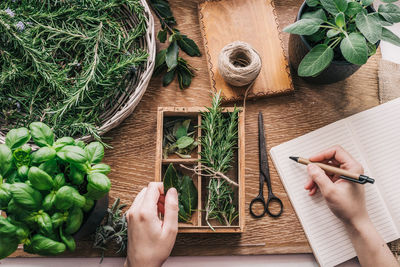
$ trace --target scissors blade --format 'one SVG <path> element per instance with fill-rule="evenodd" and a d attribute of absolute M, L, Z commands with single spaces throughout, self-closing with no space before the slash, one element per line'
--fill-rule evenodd
<path fill-rule="evenodd" d="M 260 171 L 261 173 L 264 177 L 266 180 L 268 176 L 269 178 L 269 170 L 268 159 L 266 149 L 266 142 L 264 132 L 263 116 L 261 112 L 259 112 L 258 122 L 259 130 L 259 153 Z"/>

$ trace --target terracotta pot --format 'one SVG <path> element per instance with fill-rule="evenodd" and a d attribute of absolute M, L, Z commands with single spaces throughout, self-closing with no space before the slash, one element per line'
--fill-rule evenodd
<path fill-rule="evenodd" d="M 333 60 L 329 67 L 322 72 L 316 77 L 301 77 L 308 82 L 318 84 L 328 84 L 337 82 L 345 79 L 350 76 L 358 70 L 361 66 L 350 63 L 345 60 L 340 61 L 338 60 Z M 297 74 L 298 67 L 300 63 L 305 56 L 312 48 L 304 36 L 300 35 L 291 34 L 289 40 L 289 59 L 291 66 Z M 307 7 L 306 2 L 304 2 L 300 8 L 297 16 L 296 21 L 300 20 L 301 15 L 305 12 Z M 370 13 L 375 11 L 371 6 L 367 9 Z M 377 48 L 379 45 L 380 41 L 378 41 Z"/>
<path fill-rule="evenodd" d="M 99 226 L 106 214 L 108 207 L 109 202 L 109 198 L 108 194 L 102 198 L 96 201 L 93 208 L 92 209 L 85 217 L 81 227 L 73 236 L 76 240 L 80 240 L 86 237 L 95 232 L 96 228 Z"/>

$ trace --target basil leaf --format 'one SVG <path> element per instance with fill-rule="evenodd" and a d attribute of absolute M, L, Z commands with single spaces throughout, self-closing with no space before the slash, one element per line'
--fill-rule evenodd
<path fill-rule="evenodd" d="M 347 8 L 348 4 L 347 0 L 321 0 L 321 3 L 325 10 L 326 10 L 333 15 L 335 15 L 340 12 L 345 12 Z"/>
<path fill-rule="evenodd" d="M 358 2 L 350 2 L 349 1 L 347 10 L 345 12 L 346 15 L 351 17 L 357 14 L 363 10 L 363 9 L 362 5 Z"/>
<path fill-rule="evenodd" d="M 0 217 L 0 237 L 5 236 L 14 236 L 16 233 L 18 229 L 18 227 L 14 225 L 9 221 L 5 218 L 1 216 Z"/>
<path fill-rule="evenodd" d="M 52 160 L 47 161 L 39 165 L 39 169 L 40 169 L 47 173 L 51 176 L 53 176 L 60 171 L 56 159 L 52 159 Z"/>
<path fill-rule="evenodd" d="M 319 19 L 325 21 L 327 21 L 327 18 L 325 13 L 323 9 L 317 9 L 319 10 L 307 12 L 302 15 L 301 18 L 302 19 Z"/>
<path fill-rule="evenodd" d="M 79 170 L 73 165 L 71 165 L 70 168 L 69 178 L 73 184 L 79 185 L 83 183 L 84 181 L 84 173 L 83 173 Z"/>
<path fill-rule="evenodd" d="M 67 220 L 68 216 L 68 212 L 60 213 L 62 212 L 55 212 L 51 217 L 52 222 L 53 226 L 55 229 L 61 226 Z"/>
<path fill-rule="evenodd" d="M 0 259 L 3 259 L 7 257 L 17 250 L 19 242 L 17 238 L 13 237 L 4 236 L 0 235 Z"/>
<path fill-rule="evenodd" d="M 33 164 L 34 163 L 40 163 L 54 159 L 56 156 L 56 150 L 52 148 L 48 147 L 42 147 L 37 150 L 38 151 L 33 152 L 31 156 Z"/>
<path fill-rule="evenodd" d="M 62 151 L 66 153 L 64 155 L 65 161 L 66 161 L 70 163 L 85 163 L 87 160 L 87 155 L 85 151 L 85 150 L 80 147 L 76 146 L 65 146 L 60 152 Z"/>
<path fill-rule="evenodd" d="M 398 46 L 400 46 L 400 38 L 395 34 L 393 32 L 386 28 L 382 28 L 382 40 Z"/>
<path fill-rule="evenodd" d="M 293 34 L 304 35 L 311 35 L 315 33 L 319 30 L 321 22 L 322 24 L 324 20 L 318 19 L 302 19 L 286 27 L 283 31 Z"/>
<path fill-rule="evenodd" d="M 97 164 L 91 167 L 90 172 L 91 173 L 95 173 L 97 172 L 102 173 L 106 175 L 111 171 L 111 167 L 109 165 L 102 163 L 98 164 Z"/>
<path fill-rule="evenodd" d="M 60 173 L 55 176 L 53 181 L 54 185 L 54 189 L 57 190 L 61 188 L 61 187 L 65 185 L 66 181 L 65 182 L 65 177 L 63 173 Z"/>
<path fill-rule="evenodd" d="M 50 217 L 46 212 L 40 211 L 39 211 L 37 216 L 36 218 L 36 222 L 39 228 L 40 233 L 45 235 L 46 236 L 50 236 L 54 234 L 53 231 L 53 227 L 52 222 Z"/>
<path fill-rule="evenodd" d="M 23 145 L 28 142 L 31 138 L 31 136 L 28 129 L 26 128 L 19 128 L 17 129 L 13 129 L 8 132 L 6 136 L 5 144 L 12 150 L 13 150 Z"/>
<path fill-rule="evenodd" d="M 97 200 L 101 198 L 106 194 L 108 193 L 111 187 L 111 183 L 107 176 L 101 173 L 89 173 L 87 177 L 88 182 L 87 187 L 87 192 L 86 196 L 95 200 Z"/>
<path fill-rule="evenodd" d="M 185 35 L 181 35 L 181 37 L 182 38 L 178 39 L 178 44 L 181 49 L 187 54 L 192 57 L 195 56 L 201 56 L 201 54 L 199 48 L 196 43 Z"/>
<path fill-rule="evenodd" d="M 306 0 L 307 5 L 311 7 L 313 7 L 317 6 L 320 2 L 319 0 Z"/>
<path fill-rule="evenodd" d="M 32 185 L 32 186 L 38 190 L 49 190 L 53 188 L 53 181 L 51 177 L 47 173 L 40 169 L 34 166 L 32 166 L 29 170 L 28 174 L 28 178 Z"/>
<path fill-rule="evenodd" d="M 94 204 L 94 200 L 90 199 L 91 198 L 86 198 L 86 200 L 85 204 L 82 208 L 83 211 L 87 213 L 88 212 L 93 208 Z"/>
<path fill-rule="evenodd" d="M 63 137 L 61 138 L 56 140 L 56 141 L 53 146 L 53 148 L 57 151 L 61 149 L 63 147 L 69 145 L 73 145 L 75 144 L 75 140 L 71 137 Z"/>
<path fill-rule="evenodd" d="M 14 161 L 16 166 L 19 167 L 25 165 L 29 166 L 31 162 L 31 147 L 27 145 L 23 145 L 23 146 L 14 150 L 13 155 Z"/>
<path fill-rule="evenodd" d="M 5 184 L 1 185 L 0 186 L 0 210 L 2 210 L 6 209 L 8 205 L 11 200 L 11 194 L 8 189 L 4 186 L 3 185 Z M 0 179 L 2 179 L 1 176 Z"/>
<path fill-rule="evenodd" d="M 78 191 L 74 188 L 70 186 L 66 185 L 62 187 L 56 192 L 56 194 L 54 202 L 55 207 L 60 210 L 67 210 L 74 206 L 75 205 L 79 207 L 83 207 L 86 201 L 85 197 L 80 195 Z"/>
<path fill-rule="evenodd" d="M 194 141 L 194 139 L 190 137 L 186 136 L 182 136 L 184 137 L 179 138 L 176 143 L 177 147 L 180 149 L 186 148 L 187 147 L 191 145 Z"/>
<path fill-rule="evenodd" d="M 23 166 L 18 167 L 17 172 L 19 178 L 21 178 L 21 181 L 25 181 L 28 176 L 29 168 L 29 167 L 25 165 L 21 165 Z"/>
<path fill-rule="evenodd" d="M 380 40 L 382 32 L 382 27 L 380 22 L 378 18 L 372 14 L 367 15 L 363 13 L 359 13 L 356 17 L 356 26 L 369 42 L 374 44 Z"/>
<path fill-rule="evenodd" d="M 197 209 L 198 199 L 198 193 L 196 187 L 193 182 L 193 181 L 189 176 L 185 175 L 182 180 L 181 187 L 181 200 L 186 212 L 191 215 L 192 212 Z"/>
<path fill-rule="evenodd" d="M 179 188 L 179 181 L 178 174 L 172 163 L 170 163 L 164 175 L 163 181 L 164 189 L 164 194 L 166 194 L 169 189 L 173 187 L 177 189 Z"/>
<path fill-rule="evenodd" d="M 333 49 L 324 44 L 320 44 L 316 46 L 304 57 L 299 66 L 298 72 L 299 76 L 304 77 L 309 76 L 313 76 L 319 73 L 325 69 L 329 66 L 333 58 L 334 54 Z"/>
<path fill-rule="evenodd" d="M 76 247 L 76 244 L 74 239 L 71 235 L 65 234 L 63 233 L 63 229 L 61 228 L 59 228 L 59 234 L 61 239 L 66 246 L 68 250 L 72 252 L 75 251 Z"/>
<path fill-rule="evenodd" d="M 12 195 L 14 202 L 19 206 L 28 210 L 37 210 L 40 208 L 42 201 L 42 196 L 39 191 L 36 190 L 30 186 L 25 183 L 15 183 L 10 186 L 10 191 Z M 9 203 L 9 207 L 10 209 L 10 205 Z"/>
<path fill-rule="evenodd" d="M 4 177 L 11 168 L 12 166 L 12 152 L 10 148 L 4 144 L 0 144 L 0 175 Z"/>
<path fill-rule="evenodd" d="M 179 51 L 177 41 L 173 41 L 168 47 L 166 51 L 166 62 L 168 69 L 168 71 L 170 71 L 175 68 L 178 64 L 178 53 Z"/>
<path fill-rule="evenodd" d="M 54 190 L 47 195 L 45 197 L 42 204 L 42 207 L 44 211 L 47 211 L 53 208 L 55 199 L 56 193 Z"/>
<path fill-rule="evenodd" d="M 32 137 L 34 141 L 39 147 L 48 146 L 52 146 L 54 142 L 54 134 L 52 130 L 45 124 L 41 122 L 34 122 L 29 125 L 29 128 L 31 132 Z"/>
<path fill-rule="evenodd" d="M 378 13 L 384 17 L 387 21 L 394 23 L 396 23 L 400 22 L 400 7 L 394 4 L 390 3 L 391 4 L 381 5 L 380 5 L 378 9 Z"/>
<path fill-rule="evenodd" d="M 104 156 L 104 149 L 103 145 L 99 142 L 92 142 L 86 146 L 84 150 L 86 151 L 87 159 L 90 162 L 88 163 L 95 164 L 101 162 Z"/>
<path fill-rule="evenodd" d="M 69 213 L 69 215 L 66 222 L 65 233 L 68 234 L 72 234 L 78 231 L 83 221 L 83 213 L 81 209 L 77 207 L 74 207 Z"/>
<path fill-rule="evenodd" d="M 366 63 L 368 59 L 368 49 L 365 38 L 360 34 L 358 33 L 351 33 L 350 35 L 342 40 L 340 46 L 341 52 L 345 59 L 351 63 L 358 65 L 362 65 Z"/>
<path fill-rule="evenodd" d="M 66 247 L 63 243 L 55 241 L 42 235 L 38 234 L 37 234 L 32 237 L 30 244 L 24 244 L 24 251 L 28 252 L 28 253 L 41 255 L 46 256 L 57 255 L 63 253 L 66 249 Z"/>

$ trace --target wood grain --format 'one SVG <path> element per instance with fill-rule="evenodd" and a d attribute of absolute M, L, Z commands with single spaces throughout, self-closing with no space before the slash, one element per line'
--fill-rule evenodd
<path fill-rule="evenodd" d="M 285 210 L 280 218 L 264 217 L 260 219 L 253 219 L 248 212 L 248 205 L 258 192 L 259 171 L 258 166 L 257 116 L 259 111 L 263 111 L 267 145 L 269 148 L 297 137 L 345 117 L 378 105 L 377 59 L 381 58 L 379 54 L 369 59 L 368 63 L 347 80 L 330 85 L 312 85 L 306 83 L 292 72 L 295 89 L 295 94 L 251 101 L 246 104 L 246 119 L 245 123 L 246 139 L 246 190 L 245 194 L 246 218 L 244 233 L 240 235 L 234 234 L 179 234 L 172 255 L 250 255 L 280 253 L 311 253 L 311 249 L 274 167 L 270 163 L 273 192 L 283 201 Z M 203 49 L 201 58 L 185 58 L 198 70 L 190 88 L 184 91 L 180 90 L 176 81 L 167 87 L 162 87 L 162 77 L 152 78 L 148 89 L 134 113 L 117 128 L 107 134 L 107 140 L 114 148 L 106 151 L 105 161 L 113 168 L 109 176 L 112 181 L 111 204 L 117 196 L 125 203 L 130 205 L 138 192 L 150 182 L 154 181 L 157 117 L 157 106 L 199 106 L 210 105 L 210 83 Z M 202 38 L 199 28 L 198 9 L 198 1 L 190 0 L 169 0 L 181 31 L 194 39 L 202 48 Z M 279 23 L 282 28 L 293 22 L 302 0 L 275 0 L 275 4 Z M 62 255 L 62 257 L 82 257 L 100 256 L 100 251 L 91 249 L 91 242 L 78 242 L 76 252 Z M 283 34 L 283 41 L 286 54 L 289 34 Z M 18 250 L 13 256 L 31 256 Z M 119 256 L 113 251 L 108 251 L 105 256 Z"/>
<path fill-rule="evenodd" d="M 276 20 L 276 16 L 272 0 L 222 0 L 220 1 L 205 1 L 199 4 L 200 25 L 203 33 L 206 56 L 208 63 L 211 86 L 215 91 L 221 90 L 226 102 L 238 101 L 243 99 L 247 86 L 242 87 L 235 87 L 226 83 L 218 71 L 218 56 L 223 47 L 232 42 L 238 40 L 248 43 L 257 51 L 261 58 L 262 66 L 260 73 L 248 95 L 248 99 L 275 95 L 293 92 L 293 86 L 287 61 L 284 53 L 280 36 L 280 31 Z"/>

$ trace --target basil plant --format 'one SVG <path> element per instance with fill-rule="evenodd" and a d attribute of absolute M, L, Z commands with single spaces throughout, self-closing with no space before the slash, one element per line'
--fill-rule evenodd
<path fill-rule="evenodd" d="M 0 216 L 0 259 L 7 257 L 16 250 L 19 244 L 23 244 L 25 252 L 43 255 L 57 255 L 67 250 L 74 251 L 76 246 L 72 235 L 80 229 L 85 215 L 93 208 L 95 201 L 101 198 L 110 190 L 111 184 L 106 175 L 110 172 L 110 166 L 101 163 L 104 155 L 104 146 L 98 142 L 93 142 L 87 145 L 81 141 L 77 141 L 70 137 L 63 137 L 56 140 L 53 132 L 46 124 L 39 122 L 29 124 L 29 129 L 21 128 L 10 130 L 6 136 L 5 144 L 0 144 L 0 209 L 6 213 L 7 218 Z M 32 140 L 39 148 L 34 151 L 27 143 Z"/>
<path fill-rule="evenodd" d="M 366 63 L 369 57 L 375 54 L 378 43 L 381 40 L 389 42 L 400 47 L 400 38 L 385 27 L 400 22 L 400 7 L 394 3 L 398 0 L 381 0 L 385 3 L 379 5 L 378 11 L 373 11 L 372 6 L 374 0 L 306 0 L 307 5 L 304 12 L 299 20 L 285 28 L 284 31 L 293 34 L 303 35 L 313 48 L 309 52 L 303 59 L 298 68 L 298 75 L 304 77 L 317 76 L 331 64 L 332 60 L 345 60 L 353 64 L 362 65 Z"/>

